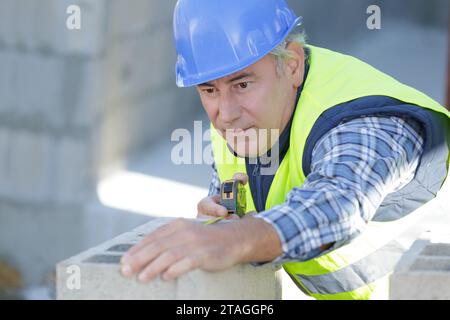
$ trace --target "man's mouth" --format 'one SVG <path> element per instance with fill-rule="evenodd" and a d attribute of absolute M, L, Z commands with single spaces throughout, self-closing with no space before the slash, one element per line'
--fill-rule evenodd
<path fill-rule="evenodd" d="M 223 135 L 230 134 L 234 136 L 244 136 L 248 134 L 251 130 L 255 130 L 255 128 L 253 127 L 248 127 L 250 128 L 243 129 L 243 128 L 225 129 L 222 132 L 225 134 Z"/>

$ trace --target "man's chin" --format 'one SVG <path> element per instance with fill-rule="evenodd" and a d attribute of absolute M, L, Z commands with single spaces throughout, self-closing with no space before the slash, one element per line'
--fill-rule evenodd
<path fill-rule="evenodd" d="M 228 143 L 228 147 L 237 157 L 242 158 L 255 158 L 263 155 L 267 152 L 267 148 L 260 148 L 260 150 L 258 150 L 258 146 L 255 144 L 240 144 L 232 146 Z"/>

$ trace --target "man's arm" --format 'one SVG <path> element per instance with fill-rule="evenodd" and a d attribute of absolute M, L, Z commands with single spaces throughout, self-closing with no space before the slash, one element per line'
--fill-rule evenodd
<path fill-rule="evenodd" d="M 214 162 L 213 161 L 212 166 L 213 175 L 212 177 L 209 189 L 208 196 L 220 195 L 220 190 L 221 184 L 216 167 Z"/>
<path fill-rule="evenodd" d="M 413 176 L 421 155 L 423 140 L 417 132 L 399 118 L 390 117 L 380 118 L 370 117 L 354 120 L 339 126 L 327 133 L 317 144 L 313 151 L 312 171 L 301 188 L 294 188 L 289 194 L 285 203 L 255 216 L 245 217 L 238 221 L 207 226 L 181 219 L 162 227 L 150 234 L 128 252 L 122 259 L 122 273 L 127 277 L 139 272 L 139 280 L 146 282 L 161 274 L 164 279 L 173 279 L 191 270 L 198 268 L 208 271 L 217 271 L 226 269 L 239 263 L 272 261 L 277 264 L 286 262 L 308 260 L 325 252 L 320 248 L 335 243 L 329 250 L 336 249 L 361 232 L 387 194 L 400 188 L 409 182 Z"/>
<path fill-rule="evenodd" d="M 293 188 L 284 204 L 258 214 L 255 218 L 262 219 L 275 229 L 281 241 L 283 253 L 272 262 L 281 263 L 292 261 L 305 261 L 324 253 L 323 248 L 329 247 L 327 251 L 333 250 L 343 245 L 362 232 L 387 194 L 399 189 L 409 183 L 413 177 L 423 150 L 423 139 L 420 134 L 401 118 L 395 117 L 365 117 L 343 123 L 330 131 L 320 139 L 313 150 L 311 172 L 301 188 Z M 416 127 L 420 128 L 414 121 L 407 120 Z"/>

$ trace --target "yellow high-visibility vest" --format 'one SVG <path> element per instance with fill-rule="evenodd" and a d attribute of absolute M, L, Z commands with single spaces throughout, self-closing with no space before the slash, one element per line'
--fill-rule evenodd
<path fill-rule="evenodd" d="M 433 215 L 450 214 L 450 209 L 443 207 L 442 195 L 445 191 L 450 196 L 450 180 L 447 176 L 450 159 L 448 151 L 450 147 L 450 113 L 443 106 L 419 91 L 401 83 L 356 58 L 313 46 L 307 46 L 311 51 L 309 60 L 310 68 L 294 116 L 290 136 L 290 146 L 274 177 L 265 206 L 266 210 L 283 203 L 288 193 L 295 187 L 301 187 L 305 180 L 303 165 L 303 155 L 312 128 L 321 115 L 335 107 L 362 97 L 379 96 L 389 97 L 402 101 L 405 114 L 414 108 L 427 111 L 438 119 L 444 133 L 443 143 L 423 152 L 435 152 L 439 149 L 441 158 L 445 157 L 443 161 L 436 156 L 424 157 L 419 165 L 420 170 L 433 170 L 433 166 L 443 166 L 445 171 L 437 191 L 432 191 L 433 199 L 417 200 L 421 202 L 416 209 L 401 217 L 377 221 L 371 220 L 361 234 L 347 244 L 311 260 L 287 263 L 282 265 L 302 291 L 318 299 L 364 299 L 377 298 L 384 299 L 388 297 L 388 279 L 401 255 L 423 230 L 416 228 Z M 211 138 L 215 164 L 221 181 L 230 180 L 235 173 L 240 172 L 246 173 L 245 159 L 235 157 L 229 150 L 226 142 L 211 125 Z M 248 183 L 247 183 L 247 212 L 256 211 Z M 382 114 L 381 110 L 370 109 L 367 115 Z M 420 184 L 427 177 L 418 177 Z M 403 201 L 401 192 L 396 200 Z M 431 190 L 431 186 L 425 185 L 426 190 Z M 426 158 L 429 163 L 423 163 Z"/>

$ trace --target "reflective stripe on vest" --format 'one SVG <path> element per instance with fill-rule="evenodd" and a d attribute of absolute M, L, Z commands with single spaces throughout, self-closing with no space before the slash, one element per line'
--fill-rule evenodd
<path fill-rule="evenodd" d="M 404 219 L 397 220 L 394 225 L 388 223 L 388 229 L 396 228 L 405 231 L 394 239 L 360 260 L 336 271 L 320 275 L 309 275 L 297 274 L 295 275 L 309 293 L 314 296 L 318 294 L 323 295 L 330 295 L 354 291 L 372 283 L 379 279 L 390 275 L 405 251 L 409 248 L 416 239 L 431 227 L 428 222 L 439 221 L 445 219 L 445 214 L 450 212 L 450 206 L 442 202 L 443 196 L 432 200 Z M 439 192 L 449 194 L 450 188 L 450 184 L 447 179 L 446 187 Z M 375 232 L 371 232 L 373 236 L 385 235 L 379 227 Z M 367 238 L 362 238 L 357 240 L 369 241 L 367 234 L 362 236 Z M 387 298 L 387 291 L 383 297 Z M 368 228 L 372 228 L 370 222 Z M 391 238 L 391 235 L 385 238 Z"/>
<path fill-rule="evenodd" d="M 296 275 L 299 280 L 311 294 L 336 294 L 344 292 L 352 292 L 381 278 L 387 275 L 392 271 L 404 252 L 404 249 L 394 240 L 384 247 L 368 256 L 360 261 L 334 272 L 322 275 L 310 276 Z"/>
<path fill-rule="evenodd" d="M 275 175 L 267 199 L 266 210 L 284 202 L 287 195 L 293 187 L 301 187 L 305 179 L 302 167 L 302 158 L 307 138 L 314 124 L 321 114 L 337 105 L 362 97 L 373 96 L 386 96 L 433 111 L 445 116 L 447 128 L 450 128 L 450 113 L 436 102 L 419 91 L 404 85 L 355 58 L 343 55 L 324 49 L 309 46 L 311 51 L 310 69 L 295 113 L 291 132 L 290 147 Z M 416 210 L 397 220 L 386 222 L 369 222 L 365 230 L 348 244 L 308 261 L 286 263 L 283 267 L 304 291 L 318 299 L 365 299 L 387 295 L 386 279 L 401 255 L 411 244 L 423 230 L 419 222 L 429 214 L 421 210 L 438 201 L 432 200 L 424 203 Z M 233 156 L 229 151 L 225 141 L 212 126 L 211 137 L 215 163 L 221 181 L 229 179 L 237 172 L 246 173 L 245 160 Z M 247 184 L 247 200 L 248 212 L 255 210 L 251 193 Z M 450 144 L 450 130 L 446 136 Z M 380 266 L 379 261 L 384 261 Z"/>

